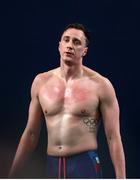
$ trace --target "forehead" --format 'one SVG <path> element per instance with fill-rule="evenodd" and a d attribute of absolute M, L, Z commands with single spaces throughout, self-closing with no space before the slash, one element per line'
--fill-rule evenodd
<path fill-rule="evenodd" d="M 62 37 L 67 36 L 74 38 L 77 38 L 81 40 L 85 40 L 86 37 L 85 36 L 83 31 L 78 29 L 70 28 L 71 29 L 67 29 L 62 35 Z"/>

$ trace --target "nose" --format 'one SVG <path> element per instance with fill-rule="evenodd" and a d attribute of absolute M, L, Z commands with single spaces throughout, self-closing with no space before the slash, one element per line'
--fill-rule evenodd
<path fill-rule="evenodd" d="M 67 48 L 69 49 L 73 49 L 73 44 L 71 40 L 67 43 Z"/>

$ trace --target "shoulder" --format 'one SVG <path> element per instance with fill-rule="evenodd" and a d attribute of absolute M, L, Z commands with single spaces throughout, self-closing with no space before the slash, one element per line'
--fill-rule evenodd
<path fill-rule="evenodd" d="M 42 86 L 46 83 L 47 83 L 49 79 L 53 76 L 54 76 L 55 69 L 53 70 L 52 70 L 45 72 L 37 74 L 34 78 L 31 86 L 31 93 L 33 94 L 37 94 Z"/>
<path fill-rule="evenodd" d="M 52 69 L 52 70 L 45 72 L 37 74 L 34 79 L 32 85 L 37 84 L 38 84 L 38 85 L 47 81 L 52 77 L 56 74 L 55 73 L 56 69 Z"/>
<path fill-rule="evenodd" d="M 105 96 L 110 95 L 115 93 L 115 91 L 113 85 L 110 80 L 106 77 L 95 71 L 89 68 L 85 67 L 84 68 L 87 73 L 85 73 L 89 76 L 87 77 L 91 79 L 90 80 L 97 84 L 99 94 L 102 96 Z"/>
<path fill-rule="evenodd" d="M 85 73 L 88 77 L 90 79 L 93 81 L 97 82 L 98 84 L 102 86 L 107 85 L 112 83 L 109 81 L 109 79 L 97 72 L 96 71 L 84 66 L 83 68 Z"/>

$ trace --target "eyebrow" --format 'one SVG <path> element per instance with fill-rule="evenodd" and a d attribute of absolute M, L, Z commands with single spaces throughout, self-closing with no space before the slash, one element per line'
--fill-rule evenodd
<path fill-rule="evenodd" d="M 69 36 L 63 36 L 62 39 L 71 37 Z"/>
<path fill-rule="evenodd" d="M 70 38 L 70 36 L 63 36 L 62 39 L 66 38 Z M 77 38 L 73 37 L 75 38 L 72 39 L 80 41 L 81 43 L 81 40 Z"/>

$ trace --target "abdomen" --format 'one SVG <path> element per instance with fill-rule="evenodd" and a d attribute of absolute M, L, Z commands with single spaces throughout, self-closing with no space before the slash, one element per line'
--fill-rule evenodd
<path fill-rule="evenodd" d="M 47 118 L 48 136 L 48 153 L 52 155 L 61 155 L 72 153 L 78 153 L 79 151 L 83 151 L 97 148 L 96 133 L 97 132 L 90 132 L 88 128 L 83 122 L 82 118 L 80 117 L 76 117 L 69 115 L 63 115 L 63 117 L 60 116 L 60 117 Z"/>

